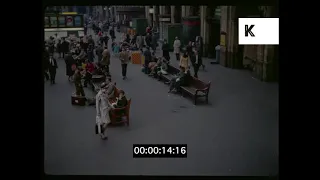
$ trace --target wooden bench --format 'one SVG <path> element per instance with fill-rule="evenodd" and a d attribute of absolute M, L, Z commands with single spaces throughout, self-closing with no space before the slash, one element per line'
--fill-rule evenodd
<path fill-rule="evenodd" d="M 169 64 L 168 66 L 167 73 L 169 74 L 161 74 L 161 79 L 164 79 L 166 81 L 171 81 L 174 76 L 175 75 L 179 73 L 180 71 L 179 69 Z"/>
<path fill-rule="evenodd" d="M 187 94 L 192 97 L 194 98 L 194 103 L 196 106 L 197 102 L 197 98 L 201 97 L 205 97 L 206 98 L 206 102 L 208 105 L 208 98 L 211 82 L 206 83 L 196 78 L 192 77 L 190 77 L 189 81 L 188 79 L 189 85 L 187 86 L 181 86 L 181 90 L 182 96 L 185 96 Z"/>
<path fill-rule="evenodd" d="M 112 108 L 109 112 L 111 123 L 113 125 L 117 124 L 121 124 L 125 123 L 128 127 L 129 126 L 130 116 L 130 112 L 131 98 L 127 99 L 127 105 L 125 107 L 121 108 Z M 116 97 L 119 97 L 119 89 L 117 88 L 115 88 L 114 97 L 115 98 L 109 99 L 109 103 L 111 104 L 115 102 L 116 101 Z M 117 119 L 121 119 L 120 121 Z M 123 119 L 124 118 L 126 119 Z"/>

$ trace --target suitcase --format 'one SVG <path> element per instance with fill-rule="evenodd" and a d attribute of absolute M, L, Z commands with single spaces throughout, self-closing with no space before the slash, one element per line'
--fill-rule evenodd
<path fill-rule="evenodd" d="M 105 81 L 106 77 L 103 75 L 92 75 L 92 82 L 96 83 L 97 82 L 101 82 Z"/>
<path fill-rule="evenodd" d="M 86 106 L 85 105 L 86 101 L 86 97 L 84 96 L 80 96 L 73 94 L 71 97 L 71 101 L 72 105 Z"/>
<path fill-rule="evenodd" d="M 141 51 L 133 51 L 131 55 L 131 58 L 132 64 L 141 64 Z"/>

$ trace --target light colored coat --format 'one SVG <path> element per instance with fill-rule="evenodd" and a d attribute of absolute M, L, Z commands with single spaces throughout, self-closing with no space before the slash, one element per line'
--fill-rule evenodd
<path fill-rule="evenodd" d="M 105 49 L 102 53 L 102 59 L 101 64 L 104 65 L 110 65 L 110 53 L 108 49 Z"/>
<path fill-rule="evenodd" d="M 189 59 L 188 57 L 184 58 L 182 55 L 180 58 L 180 61 L 179 66 L 181 66 L 185 68 L 186 70 L 189 66 Z"/>
<path fill-rule="evenodd" d="M 129 52 L 127 51 L 123 51 L 119 54 L 119 58 L 121 62 L 121 64 L 128 64 L 129 60 Z"/>
<path fill-rule="evenodd" d="M 179 54 L 180 52 L 181 43 L 180 40 L 176 39 L 178 40 L 175 40 L 173 45 L 174 51 L 175 54 Z"/>
<path fill-rule="evenodd" d="M 139 49 L 141 49 L 143 47 L 144 41 L 143 37 L 141 36 L 137 36 L 136 42 Z"/>
<path fill-rule="evenodd" d="M 96 96 L 96 123 L 97 125 L 106 124 L 110 123 L 109 110 L 108 96 L 104 93 L 102 91 L 102 89 L 101 89 Z"/>

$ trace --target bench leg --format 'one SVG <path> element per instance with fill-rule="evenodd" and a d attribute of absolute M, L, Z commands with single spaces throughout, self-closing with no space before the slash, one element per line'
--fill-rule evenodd
<path fill-rule="evenodd" d="M 208 94 L 206 97 L 206 104 L 208 104 Z"/>
<path fill-rule="evenodd" d="M 125 117 L 127 118 L 126 124 L 128 127 L 130 123 L 129 122 L 130 118 L 129 120 L 129 116 Z"/>
<path fill-rule="evenodd" d="M 196 105 L 197 101 L 197 97 L 195 95 L 194 100 L 194 105 Z"/>

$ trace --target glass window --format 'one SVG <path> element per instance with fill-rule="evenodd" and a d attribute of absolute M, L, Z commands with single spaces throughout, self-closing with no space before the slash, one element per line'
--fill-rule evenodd
<path fill-rule="evenodd" d="M 50 18 L 50 22 L 51 26 L 49 27 L 57 27 L 57 17 L 55 16 L 51 16 Z"/>
<path fill-rule="evenodd" d="M 65 16 L 60 16 L 58 19 L 59 23 L 59 27 L 65 27 L 66 25 Z"/>
<path fill-rule="evenodd" d="M 75 16 L 74 19 L 75 27 L 82 27 L 82 20 L 80 16 Z"/>
<path fill-rule="evenodd" d="M 50 25 L 49 17 L 44 17 L 45 24 L 44 22 L 45 26 L 45 27 L 49 27 Z"/>

